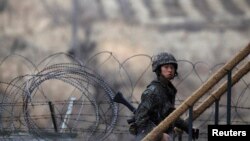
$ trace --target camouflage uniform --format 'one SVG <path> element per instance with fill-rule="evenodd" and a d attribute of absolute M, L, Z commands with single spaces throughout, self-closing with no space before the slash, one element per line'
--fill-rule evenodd
<path fill-rule="evenodd" d="M 156 73 L 157 77 L 157 80 L 152 81 L 147 87 L 145 91 L 143 93 L 141 97 L 141 102 L 138 107 L 135 114 L 135 122 L 133 126 L 137 128 L 136 140 L 140 140 L 146 136 L 150 131 L 170 114 L 175 108 L 175 98 L 177 90 L 171 82 L 171 81 L 165 78 L 161 75 L 160 67 L 165 64 L 172 64 L 175 68 L 175 76 L 179 74 L 177 72 L 178 66 L 177 62 L 175 58 L 172 54 L 165 52 L 164 52 L 157 55 L 152 58 L 152 71 Z M 187 132 L 188 130 L 188 125 L 182 119 L 178 119 L 175 123 L 168 128 L 165 132 L 169 134 L 173 131 L 173 127 L 175 126 L 180 128 Z M 161 136 L 156 140 L 160 140 Z"/>
<path fill-rule="evenodd" d="M 177 91 L 173 84 L 168 80 L 162 77 L 157 78 L 159 79 L 153 81 L 148 85 L 146 90 L 143 93 L 141 97 L 141 102 L 138 107 L 135 114 L 135 123 L 137 127 L 138 134 L 137 135 L 137 140 L 141 140 L 144 137 L 157 125 L 163 120 L 174 110 L 176 93 Z M 166 129 L 166 133 L 170 134 L 173 130 L 173 126 L 175 126 L 187 132 L 188 130 L 188 125 L 182 119 L 178 119 L 175 123 L 175 124 Z"/>

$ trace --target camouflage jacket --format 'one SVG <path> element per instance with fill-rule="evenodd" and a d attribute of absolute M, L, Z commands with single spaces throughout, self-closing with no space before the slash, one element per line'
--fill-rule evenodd
<path fill-rule="evenodd" d="M 168 80 L 161 78 L 157 79 L 159 80 L 155 80 L 150 83 L 142 94 L 141 98 L 141 102 L 138 107 L 135 114 L 135 124 L 140 128 L 146 127 L 151 122 L 152 124 L 152 122 L 156 125 L 157 125 L 169 115 L 175 108 L 175 98 L 177 90 L 176 89 L 172 83 Z M 188 127 L 187 123 L 183 120 L 179 118 L 169 129 L 165 129 L 167 133 L 172 131 L 173 130 L 173 126 L 175 126 L 187 132 L 188 131 Z"/>

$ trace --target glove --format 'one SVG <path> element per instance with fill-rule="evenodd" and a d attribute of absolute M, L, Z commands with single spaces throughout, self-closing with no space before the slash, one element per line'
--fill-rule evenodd
<path fill-rule="evenodd" d="M 192 139 L 195 140 L 199 138 L 199 129 L 197 129 L 193 128 L 192 131 Z"/>
<path fill-rule="evenodd" d="M 138 128 L 136 124 L 134 122 L 132 123 L 131 124 L 129 128 L 129 130 L 130 134 L 135 135 L 138 133 L 137 128 Z"/>

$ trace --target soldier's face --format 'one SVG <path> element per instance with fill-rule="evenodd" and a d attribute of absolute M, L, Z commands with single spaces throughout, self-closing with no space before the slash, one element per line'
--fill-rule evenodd
<path fill-rule="evenodd" d="M 176 72 L 174 65 L 172 64 L 164 64 L 166 65 L 162 65 L 161 68 L 161 73 L 165 78 L 170 80 L 174 78 L 175 74 L 175 70 Z"/>

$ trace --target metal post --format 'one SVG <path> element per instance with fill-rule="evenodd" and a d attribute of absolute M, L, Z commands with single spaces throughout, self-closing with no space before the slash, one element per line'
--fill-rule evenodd
<path fill-rule="evenodd" d="M 67 127 L 68 120 L 70 116 L 70 115 L 72 112 L 73 108 L 73 104 L 76 99 L 75 97 L 71 97 L 70 100 L 67 111 L 64 118 L 63 123 L 62 123 L 60 132 L 63 132 Z"/>
<path fill-rule="evenodd" d="M 55 116 L 54 107 L 51 101 L 48 102 L 51 114 L 51 116 L 54 128 L 55 132 L 58 132 L 58 130 Z"/>
<path fill-rule="evenodd" d="M 179 134 L 178 137 L 178 141 L 182 141 L 182 134 Z"/>
<path fill-rule="evenodd" d="M 219 121 L 219 99 L 215 101 L 215 125 L 218 125 Z"/>
<path fill-rule="evenodd" d="M 228 84 L 227 90 L 228 88 L 227 93 L 227 124 L 230 125 L 231 123 L 231 93 L 232 81 L 231 83 L 232 79 L 232 76 L 231 78 L 232 72 L 230 69 L 228 72 L 228 81 L 227 86 Z"/>
<path fill-rule="evenodd" d="M 75 49 L 77 49 L 78 45 L 78 21 L 77 17 L 78 19 L 77 15 L 78 13 L 79 1 L 77 0 L 72 0 L 72 47 L 73 51 Z"/>
<path fill-rule="evenodd" d="M 192 125 L 193 119 L 192 121 L 193 117 L 193 107 L 191 107 L 193 106 L 189 107 L 189 120 L 188 124 L 189 122 L 189 127 L 188 131 L 189 135 L 188 137 L 188 141 L 192 141 L 192 136 L 193 132 L 192 134 L 193 123 Z"/>

